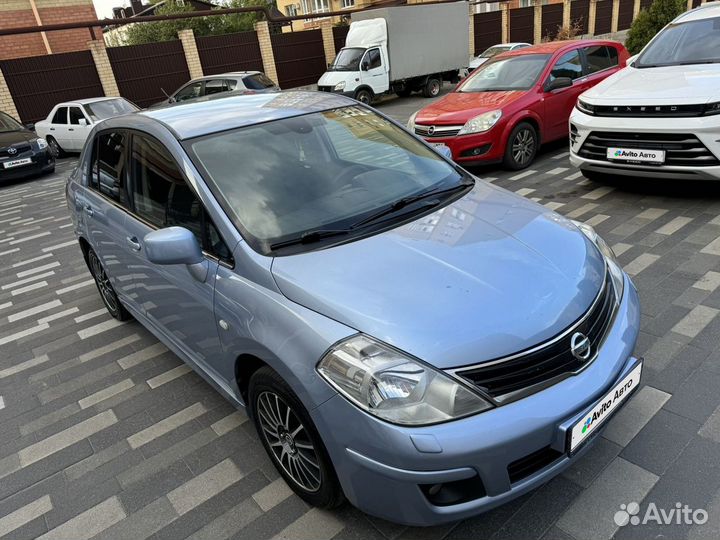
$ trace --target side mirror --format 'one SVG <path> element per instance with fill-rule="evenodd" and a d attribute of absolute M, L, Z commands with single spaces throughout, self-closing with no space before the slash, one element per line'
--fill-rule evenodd
<path fill-rule="evenodd" d="M 79 125 L 83 126 L 87 126 L 88 124 L 87 120 L 84 118 L 78 119 Z"/>
<path fill-rule="evenodd" d="M 25 126 L 28 130 L 33 131 L 35 130 L 35 124 L 33 123 L 29 123 L 25 124 Z"/>
<path fill-rule="evenodd" d="M 175 226 L 157 230 L 147 234 L 144 239 L 145 252 L 149 261 L 159 265 L 166 265 L 185 264 L 193 277 L 202 283 L 206 280 L 209 266 L 208 262 L 203 255 L 202 250 L 194 234 L 187 229 Z"/>
<path fill-rule="evenodd" d="M 544 88 L 545 92 L 551 92 L 559 89 L 571 87 L 573 84 L 573 80 L 568 77 L 559 77 L 555 79 L 546 83 Z"/>

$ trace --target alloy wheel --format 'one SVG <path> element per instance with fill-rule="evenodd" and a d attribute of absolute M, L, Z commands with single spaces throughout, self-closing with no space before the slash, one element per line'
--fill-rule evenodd
<path fill-rule="evenodd" d="M 526 128 L 517 132 L 512 144 L 512 155 L 514 160 L 520 165 L 524 165 L 528 163 L 533 156 L 535 151 L 535 137 L 533 132 L 530 129 Z"/>
<path fill-rule="evenodd" d="M 92 252 L 89 257 L 90 266 L 93 276 L 95 279 L 100 293 L 108 309 L 113 313 L 117 313 L 118 307 L 117 298 L 108 277 L 94 252 Z"/>
<path fill-rule="evenodd" d="M 322 482 L 322 477 L 318 455 L 307 430 L 295 412 L 282 397 L 272 391 L 264 391 L 257 397 L 257 406 L 258 420 L 264 436 L 271 450 L 273 456 L 285 472 L 299 487 L 308 492 L 316 492 L 320 489 Z"/>

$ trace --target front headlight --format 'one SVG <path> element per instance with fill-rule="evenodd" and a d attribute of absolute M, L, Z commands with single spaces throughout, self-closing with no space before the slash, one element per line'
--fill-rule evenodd
<path fill-rule="evenodd" d="M 35 141 L 38 146 L 39 150 L 43 150 L 47 148 L 49 146 L 48 145 L 47 141 L 43 138 L 39 138 L 35 140 Z"/>
<path fill-rule="evenodd" d="M 341 91 L 345 89 L 346 83 L 345 81 L 341 81 L 334 86 L 334 91 Z"/>
<path fill-rule="evenodd" d="M 605 259 L 613 284 L 617 302 L 619 303 L 622 297 L 624 288 L 624 275 L 622 270 L 611 247 L 599 236 L 593 227 L 585 223 L 574 221 L 573 222 L 578 228 L 598 249 Z"/>
<path fill-rule="evenodd" d="M 494 111 L 490 111 L 477 116 L 465 123 L 458 133 L 460 135 L 484 132 L 492 128 L 502 116 L 502 110 L 496 110 Z"/>
<path fill-rule="evenodd" d="M 417 111 L 411 115 L 407 123 L 407 129 L 413 132 L 414 132 L 415 126 L 415 120 L 417 115 L 419 111 Z"/>
<path fill-rule="evenodd" d="M 491 407 L 488 402 L 445 374 L 406 355 L 366 335 L 358 334 L 333 347 L 322 359 L 317 366 L 318 372 L 345 397 L 365 411 L 384 420 L 401 425 L 422 425 L 433 424 L 463 417 L 481 412 Z"/>
<path fill-rule="evenodd" d="M 576 108 L 580 111 L 584 113 L 589 115 L 593 115 L 595 114 L 595 110 L 594 106 L 580 99 L 576 102 Z"/>
<path fill-rule="evenodd" d="M 703 114 L 706 115 L 715 115 L 720 114 L 720 102 L 712 102 L 714 103 L 710 103 L 706 104 L 704 110 Z"/>

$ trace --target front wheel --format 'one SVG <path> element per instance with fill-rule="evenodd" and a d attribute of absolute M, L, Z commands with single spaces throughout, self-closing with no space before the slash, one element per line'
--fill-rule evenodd
<path fill-rule="evenodd" d="M 262 367 L 252 377 L 249 384 L 249 399 L 252 415 L 260 438 L 275 467 L 295 493 L 309 504 L 327 509 L 336 507 L 344 501 L 344 496 L 333 467 L 323 443 L 307 411 L 284 380 L 274 371 L 268 367 Z"/>
<path fill-rule="evenodd" d="M 356 92 L 355 97 L 356 100 L 364 104 L 368 105 L 372 104 L 373 96 L 372 92 L 366 89 L 361 89 Z"/>
<path fill-rule="evenodd" d="M 539 140 L 537 132 L 533 126 L 527 122 L 521 122 L 512 130 L 507 143 L 503 161 L 506 167 L 512 170 L 519 170 L 528 167 L 533 161 L 537 153 Z"/>
<path fill-rule="evenodd" d="M 48 136 L 46 140 L 47 140 L 48 145 L 51 155 L 56 158 L 63 157 L 65 153 L 58 143 L 54 137 Z"/>

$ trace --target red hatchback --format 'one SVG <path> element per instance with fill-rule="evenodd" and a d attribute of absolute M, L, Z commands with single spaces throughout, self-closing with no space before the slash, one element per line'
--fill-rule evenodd
<path fill-rule="evenodd" d="M 414 114 L 407 126 L 429 142 L 446 144 L 452 151 L 454 160 L 460 163 L 483 162 L 503 162 L 509 169 L 523 169 L 532 162 L 541 143 L 567 137 L 569 116 L 580 94 L 625 66 L 629 54 L 621 43 L 602 40 L 578 40 L 547 43 L 499 55 L 476 70 L 451 93 Z"/>

